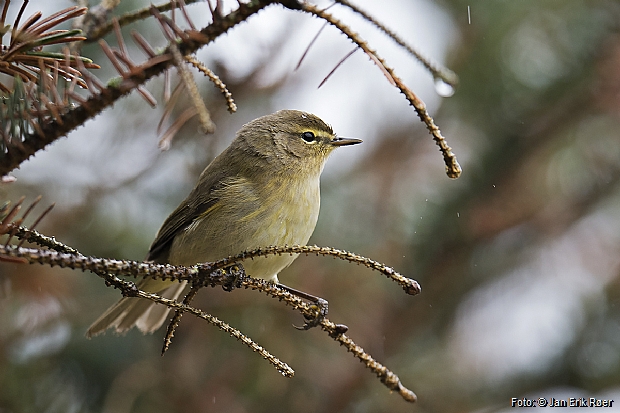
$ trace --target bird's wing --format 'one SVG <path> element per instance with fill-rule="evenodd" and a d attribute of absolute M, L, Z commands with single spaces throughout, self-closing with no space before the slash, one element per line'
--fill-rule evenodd
<path fill-rule="evenodd" d="M 158 262 L 167 262 L 172 243 L 177 234 L 183 231 L 196 219 L 218 204 L 219 199 L 212 193 L 217 190 L 221 184 L 223 177 L 227 175 L 225 170 L 217 174 L 209 174 L 203 173 L 203 175 L 212 175 L 204 180 L 202 175 L 198 185 L 164 222 L 150 248 L 146 260 Z"/>

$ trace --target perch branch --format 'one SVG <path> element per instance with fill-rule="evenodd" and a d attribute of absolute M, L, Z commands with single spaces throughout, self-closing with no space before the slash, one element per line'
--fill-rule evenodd
<path fill-rule="evenodd" d="M 408 295 L 418 295 L 421 291 L 421 287 L 418 282 L 402 275 L 390 267 L 368 258 L 350 252 L 329 247 L 291 245 L 293 246 L 271 246 L 243 252 L 237 255 L 220 260 L 209 265 L 211 269 L 224 268 L 238 262 L 248 259 L 252 259 L 262 256 L 288 254 L 298 254 L 300 253 L 330 256 L 354 263 L 366 266 L 368 268 L 378 271 L 401 286 Z"/>
<path fill-rule="evenodd" d="M 274 365 L 282 374 L 287 375 L 286 363 L 277 364 L 277 359 L 249 338 L 215 317 L 189 305 L 171 300 L 137 289 L 133 282 L 122 280 L 118 276 L 150 277 L 168 280 L 187 280 L 197 286 L 216 285 L 228 285 L 231 275 L 221 270 L 243 259 L 251 259 L 263 255 L 287 253 L 314 253 L 320 255 L 328 255 L 365 265 L 382 272 L 389 276 L 401 276 L 382 264 L 358 255 L 331 248 L 294 246 L 290 247 L 272 247 L 250 251 L 225 260 L 188 267 L 120 260 L 105 259 L 55 251 L 21 248 L 10 246 L 0 246 L 0 257 L 19 259 L 29 263 L 37 263 L 92 271 L 104 279 L 106 283 L 120 289 L 124 296 L 145 298 L 160 303 L 180 312 L 188 312 L 209 322 L 241 341 Z M 341 324 L 336 324 L 323 317 L 320 322 L 321 328 L 356 357 L 379 378 L 381 382 L 391 390 L 396 391 L 407 401 L 414 402 L 417 398 L 412 391 L 402 386 L 397 375 L 375 360 L 345 334 L 348 328 Z M 285 303 L 301 313 L 307 320 L 317 317 L 318 308 L 272 283 L 242 275 L 236 277 L 241 287 L 258 290 Z M 67 249 L 48 237 L 42 237 L 21 227 L 15 234 L 28 234 L 34 242 Z M 404 289 L 419 292 L 419 287 L 415 281 L 407 279 L 412 287 Z"/>

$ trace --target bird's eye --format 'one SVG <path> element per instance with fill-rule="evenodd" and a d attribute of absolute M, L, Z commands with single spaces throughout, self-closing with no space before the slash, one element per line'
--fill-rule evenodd
<path fill-rule="evenodd" d="M 309 131 L 305 132 L 301 135 L 301 136 L 304 141 L 308 143 L 311 143 L 316 141 L 316 137 L 314 133 Z"/>

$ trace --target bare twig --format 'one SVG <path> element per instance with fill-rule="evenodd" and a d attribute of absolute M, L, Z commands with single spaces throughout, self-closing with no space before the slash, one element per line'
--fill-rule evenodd
<path fill-rule="evenodd" d="M 212 121 L 208 110 L 201 97 L 193 77 L 188 71 L 183 57 L 176 46 L 177 45 L 171 43 L 169 49 L 171 51 L 175 61 L 175 64 L 180 75 L 186 90 L 187 90 L 194 106 L 198 114 L 204 133 L 210 134 L 215 132 L 215 125 Z"/>
<path fill-rule="evenodd" d="M 269 352 L 249 337 L 233 327 L 212 315 L 183 303 L 162 297 L 156 294 L 145 292 L 137 289 L 134 283 L 121 280 L 116 277 L 112 277 L 111 281 L 115 283 L 121 290 L 124 296 L 148 299 L 157 303 L 163 304 L 179 313 L 186 312 L 190 313 L 204 320 L 218 328 L 244 344 L 263 358 L 269 362 L 285 377 L 294 377 L 294 370 Z M 104 273 L 99 276 L 111 277 Z"/>
<path fill-rule="evenodd" d="M 424 56 L 412 46 L 407 43 L 399 36 L 386 26 L 378 21 L 371 15 L 357 6 L 352 4 L 347 0 L 335 0 L 336 2 L 349 8 L 363 17 L 382 31 L 389 37 L 402 47 L 404 48 L 422 64 L 432 74 L 435 79 L 440 79 L 444 82 L 453 87 L 458 86 L 458 76 L 452 71 L 436 62 L 434 62 L 429 58 Z"/>
<path fill-rule="evenodd" d="M 46 215 L 54 208 L 55 204 L 56 203 L 53 203 L 50 205 L 42 212 L 29 229 L 31 231 L 33 231 Z M 17 246 L 20 247 L 28 240 L 28 236 L 26 233 L 26 236 L 22 237 L 20 242 Z M 20 227 L 18 228 L 22 228 L 24 227 Z"/>
<path fill-rule="evenodd" d="M 69 246 L 58 241 L 53 237 L 49 237 L 41 234 L 32 228 L 19 227 L 15 233 L 14 236 L 20 239 L 25 240 L 30 243 L 38 245 L 62 253 L 74 255 L 81 255 L 77 250 Z"/>
<path fill-rule="evenodd" d="M 17 215 L 21 209 L 22 204 L 25 199 L 25 196 L 22 196 L 13 206 L 10 211 L 6 212 L 11 204 L 8 203 L 4 204 L 2 210 L 3 215 L 0 224 L 0 235 L 3 235 L 9 233 L 13 227 L 14 220 Z M 5 211 L 7 215 L 4 215 Z"/>
<path fill-rule="evenodd" d="M 347 26 L 331 15 L 309 3 L 302 3 L 303 10 L 325 20 L 337 28 L 353 42 L 359 46 L 384 73 L 390 82 L 396 85 L 414 108 L 420 118 L 426 125 L 433 138 L 439 147 L 443 155 L 444 161 L 446 165 L 446 173 L 451 178 L 458 178 L 461 173 L 461 168 L 451 148 L 447 144 L 439 129 L 435 124 L 433 118 L 429 115 L 424 103 L 411 91 L 385 62 L 369 45 Z"/>
<path fill-rule="evenodd" d="M 288 254 L 298 254 L 300 253 L 330 256 L 354 263 L 363 265 L 371 269 L 378 271 L 401 286 L 408 295 L 418 295 L 421 291 L 421 287 L 418 282 L 402 275 L 389 266 L 359 255 L 354 253 L 329 247 L 291 245 L 293 246 L 271 246 L 243 252 L 237 255 L 226 258 L 215 262 L 210 265 L 211 269 L 224 268 L 238 262 L 249 259 L 262 256 Z"/>
<path fill-rule="evenodd" d="M 162 151 L 166 151 L 170 149 L 172 140 L 177 133 L 180 129 L 186 122 L 197 114 L 197 109 L 193 106 L 183 111 L 176 119 L 173 124 L 169 127 L 159 140 L 158 146 Z"/>
<path fill-rule="evenodd" d="M 13 237 L 20 233 L 22 224 L 27 218 L 41 200 L 43 196 L 38 196 L 27 208 L 19 219 L 17 216 L 21 209 L 25 197 L 23 196 L 16 202 L 9 211 L 10 202 L 5 203 L 0 210 L 0 235 L 8 235 L 5 245 L 9 245 Z M 34 222 L 33 227 L 36 227 L 45 216 L 50 212 L 54 205 L 54 203 L 44 210 Z M 18 236 L 21 240 L 17 247 L 20 247 L 25 241 L 27 237 Z"/>
<path fill-rule="evenodd" d="M 377 361 L 367 353 L 343 332 L 341 326 L 326 319 L 321 320 L 321 328 L 329 334 L 329 336 L 345 347 L 347 351 L 353 354 L 357 358 L 369 369 L 376 374 L 382 383 L 391 390 L 397 392 L 405 400 L 409 402 L 417 402 L 417 397 L 415 393 L 402 385 L 398 376 Z"/>
<path fill-rule="evenodd" d="M 320 83 L 318 87 L 318 88 L 322 87 L 325 83 L 340 66 L 351 56 L 359 49 L 356 47 L 344 56 L 334 67 L 325 77 Z"/>
<path fill-rule="evenodd" d="M 148 293 L 138 290 L 135 297 L 144 298 L 167 306 L 178 311 L 187 312 L 205 320 L 244 344 L 273 365 L 284 377 L 294 377 L 294 371 L 288 365 L 277 358 L 261 346 L 256 343 L 250 338 L 228 324 L 205 312 L 178 302 L 155 295 L 157 294 Z"/>
<path fill-rule="evenodd" d="M 164 343 L 162 349 L 162 356 L 166 353 L 171 343 L 176 329 L 181 319 L 183 313 L 181 310 L 177 309 L 169 322 L 166 333 L 164 339 Z M 200 286 L 194 283 L 184 298 L 182 304 L 189 306 L 200 288 Z"/>
<path fill-rule="evenodd" d="M 298 70 L 301 66 L 301 65 L 311 48 L 317 40 L 320 35 L 324 29 L 328 26 L 328 22 L 325 22 L 321 27 L 305 49 L 297 64 L 294 70 Z"/>
<path fill-rule="evenodd" d="M 225 85 L 218 76 L 205 66 L 197 59 L 193 56 L 185 56 L 185 60 L 191 64 L 202 73 L 219 89 L 226 99 L 228 110 L 231 114 L 237 111 L 237 107 L 232 97 L 232 95 Z"/>
<path fill-rule="evenodd" d="M 352 339 L 344 334 L 349 329 L 341 324 L 334 323 L 324 317 L 320 321 L 321 328 L 328 333 L 330 337 L 342 345 L 376 375 L 384 385 L 393 391 L 397 391 L 402 398 L 409 402 L 414 402 L 418 399 L 414 392 L 408 389 L 402 385 L 397 375 L 374 359 L 371 355 L 365 352 L 363 348 L 357 345 Z M 272 297 L 284 302 L 288 305 L 299 311 L 307 318 L 311 318 L 316 317 L 316 306 L 312 306 L 306 303 L 298 297 L 264 280 L 247 277 L 242 282 L 242 286 L 264 292 Z"/>

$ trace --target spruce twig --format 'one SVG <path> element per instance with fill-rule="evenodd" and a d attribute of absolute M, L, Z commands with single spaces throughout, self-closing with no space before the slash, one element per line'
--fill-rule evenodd
<path fill-rule="evenodd" d="M 455 179 L 459 177 L 462 171 L 460 166 L 451 148 L 447 144 L 439 129 L 435 124 L 433 119 L 429 114 L 424 103 L 404 83 L 376 52 L 362 39 L 345 24 L 326 12 L 309 3 L 303 3 L 303 10 L 325 20 L 334 26 L 365 52 L 384 74 L 390 83 L 396 86 L 405 96 L 420 118 L 425 124 L 442 153 L 446 167 L 446 172 L 449 177 Z"/>

